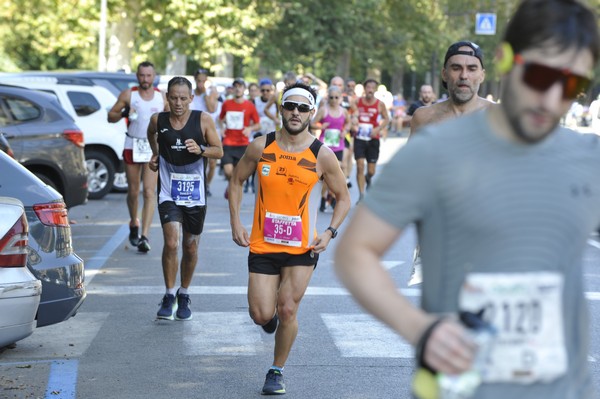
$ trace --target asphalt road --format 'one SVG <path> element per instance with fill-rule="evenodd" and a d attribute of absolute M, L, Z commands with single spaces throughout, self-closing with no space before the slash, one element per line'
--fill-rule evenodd
<path fill-rule="evenodd" d="M 273 338 L 252 323 L 248 315 L 246 295 L 247 271 L 246 263 L 247 249 L 237 247 L 231 239 L 227 203 L 222 196 L 225 186 L 224 178 L 216 176 L 199 253 L 199 260 L 191 292 L 194 319 L 190 321 L 156 321 L 155 316 L 164 290 L 160 259 L 162 245 L 160 224 L 156 213 L 150 236 L 152 251 L 141 255 L 127 243 L 127 213 L 124 194 L 110 194 L 103 199 L 72 209 L 70 214 L 76 252 L 85 260 L 88 296 L 78 314 L 67 322 L 39 329 L 31 336 L 0 352 L 0 398 L 124 398 L 257 398 L 272 360 Z M 300 331 L 284 372 L 289 398 L 409 398 L 410 377 L 413 372 L 413 351 L 404 341 L 362 311 L 334 275 L 332 247 L 322 255 L 299 313 Z M 600 371 L 597 361 L 600 357 L 599 323 L 600 303 L 600 240 L 591 236 L 585 256 L 586 282 L 593 324 L 590 363 L 597 381 Z M 415 233 L 409 229 L 386 256 L 385 263 L 398 286 L 414 301 L 418 301 L 419 290 L 407 287 Z M 253 195 L 245 195 L 242 207 L 244 222 L 250 226 L 253 207 Z M 382 164 L 403 142 L 402 138 L 390 138 L 384 145 Z M 319 226 L 325 230 L 332 214 L 319 214 Z M 355 185 L 350 191 L 354 202 L 359 197 Z"/>

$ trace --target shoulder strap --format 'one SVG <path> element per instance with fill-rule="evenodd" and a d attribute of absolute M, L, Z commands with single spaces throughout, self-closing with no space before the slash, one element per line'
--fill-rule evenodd
<path fill-rule="evenodd" d="M 276 132 L 274 131 L 272 132 L 267 134 L 266 137 L 265 148 L 267 147 L 275 141 L 276 136 Z"/>
<path fill-rule="evenodd" d="M 321 141 L 315 138 L 309 148 L 315 157 L 316 158 L 318 157 L 318 153 L 320 149 L 323 144 Z"/>

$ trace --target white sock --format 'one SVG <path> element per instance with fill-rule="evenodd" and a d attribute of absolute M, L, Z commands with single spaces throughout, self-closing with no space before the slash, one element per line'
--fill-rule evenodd
<path fill-rule="evenodd" d="M 188 289 L 181 287 L 179 289 L 179 293 L 182 294 L 188 294 Z"/>
<path fill-rule="evenodd" d="M 167 294 L 175 296 L 176 294 L 176 289 L 174 288 L 167 288 L 166 292 Z"/>

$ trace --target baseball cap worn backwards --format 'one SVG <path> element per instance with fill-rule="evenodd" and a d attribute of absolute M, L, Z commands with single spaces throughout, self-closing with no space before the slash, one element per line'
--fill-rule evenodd
<path fill-rule="evenodd" d="M 239 77 L 237 79 L 236 77 L 232 83 L 234 85 L 238 84 L 239 85 L 246 86 L 246 84 L 243 78 Z"/>
<path fill-rule="evenodd" d="M 455 55 L 468 55 L 473 56 L 479 59 L 482 68 L 484 68 L 483 55 L 481 48 L 476 44 L 472 42 L 466 41 L 461 41 L 453 44 L 449 47 L 446 53 L 444 60 L 444 65 L 445 67 L 449 58 Z M 462 47 L 470 47 L 472 50 L 458 50 Z"/>

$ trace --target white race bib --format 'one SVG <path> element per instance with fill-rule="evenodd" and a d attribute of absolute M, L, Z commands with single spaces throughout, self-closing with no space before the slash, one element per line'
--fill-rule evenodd
<path fill-rule="evenodd" d="M 368 141 L 371 140 L 371 133 L 373 129 L 373 125 L 368 123 L 360 123 L 359 126 L 358 132 L 356 136 L 357 139 Z"/>
<path fill-rule="evenodd" d="M 145 163 L 149 162 L 152 156 L 152 151 L 149 143 L 147 139 L 143 138 L 132 138 L 133 142 L 132 153 L 133 162 L 138 163 Z"/>
<path fill-rule="evenodd" d="M 564 278 L 561 274 L 554 272 L 529 272 L 525 273 L 476 273 L 467 275 L 460 294 L 459 307 L 461 311 L 468 311 L 476 313 L 485 308 L 483 318 L 495 327 L 497 335 L 484 371 L 482 375 L 484 381 L 490 383 L 501 382 L 520 383 L 549 382 L 565 374 L 567 367 L 567 356 L 563 334 L 562 295 Z"/>
<path fill-rule="evenodd" d="M 338 147 L 340 144 L 340 139 L 341 131 L 338 129 L 326 129 L 324 133 L 324 144 L 329 147 Z"/>
<path fill-rule="evenodd" d="M 244 127 L 244 112 L 240 111 L 227 111 L 225 121 L 226 119 L 226 125 L 227 129 L 236 130 L 242 130 Z"/>

